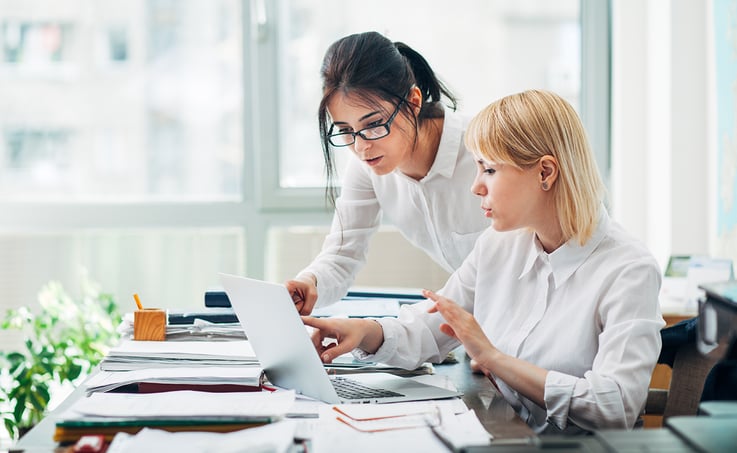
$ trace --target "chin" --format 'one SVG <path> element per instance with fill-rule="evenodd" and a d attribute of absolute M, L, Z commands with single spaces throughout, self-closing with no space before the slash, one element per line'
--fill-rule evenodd
<path fill-rule="evenodd" d="M 378 167 L 374 168 L 370 168 L 376 175 L 381 176 L 388 175 L 386 174 L 392 173 L 393 169 L 394 168 L 389 169 L 382 167 Z"/>
<path fill-rule="evenodd" d="M 501 222 L 496 219 L 492 218 L 491 222 L 491 226 L 494 230 L 499 232 L 503 232 L 511 230 L 511 229 L 507 227 Z"/>

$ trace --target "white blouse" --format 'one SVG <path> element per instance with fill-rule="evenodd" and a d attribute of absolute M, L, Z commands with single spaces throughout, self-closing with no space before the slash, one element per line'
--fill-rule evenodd
<path fill-rule="evenodd" d="M 458 268 L 471 250 L 475 241 L 490 222 L 481 215 L 479 199 L 470 190 L 476 171 L 476 165 L 473 156 L 465 147 L 462 142 L 467 120 L 451 110 L 446 109 L 442 133 L 436 158 L 427 175 L 419 181 L 413 179 L 396 170 L 390 174 L 379 176 L 360 160 L 351 158 L 343 179 L 340 197 L 336 201 L 336 210 L 330 232 L 325 239 L 321 253 L 299 275 L 314 273 L 318 282 L 318 300 L 316 306 L 324 306 L 335 302 L 345 295 L 352 284 L 356 275 L 365 263 L 370 239 L 382 221 L 382 216 L 399 230 L 413 245 L 426 252 L 432 259 L 449 272 Z"/>
<path fill-rule="evenodd" d="M 597 231 L 583 247 L 572 239 L 551 254 L 545 252 L 532 232 L 525 230 L 501 233 L 490 229 L 483 234 L 467 259 L 439 293 L 458 303 L 473 314 L 492 343 L 503 352 L 549 370 L 544 389 L 545 408 L 540 407 L 497 379 L 498 384 L 505 398 L 525 421 L 539 433 L 549 433 L 612 428 L 631 430 L 644 406 L 651 375 L 661 348 L 660 330 L 664 325 L 658 301 L 661 278 L 657 263 L 649 252 L 609 218 L 603 206 Z M 402 308 L 399 319 L 380 319 L 384 334 L 384 343 L 374 356 L 358 350 L 353 352 L 359 359 L 383 362 L 411 369 L 426 361 L 439 362 L 460 343 L 438 330 L 443 320 L 439 313 L 427 314 L 430 300 Z"/>

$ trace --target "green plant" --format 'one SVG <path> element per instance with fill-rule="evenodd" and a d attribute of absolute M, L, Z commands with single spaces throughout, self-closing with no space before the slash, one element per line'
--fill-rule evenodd
<path fill-rule="evenodd" d="M 84 278 L 82 284 L 81 297 L 76 300 L 69 296 L 59 282 L 51 282 L 43 287 L 38 296 L 40 310 L 35 312 L 26 307 L 8 310 L 0 325 L 1 330 L 22 330 L 25 338 L 24 349 L 17 351 L 0 351 L 3 372 L 0 376 L 0 408 L 7 407 L 0 415 L 9 434 L 15 438 L 42 419 L 52 396 L 52 391 L 65 383 L 77 384 L 98 364 L 118 337 L 116 329 L 121 319 L 116 303 L 111 295 L 100 293 L 96 285 Z"/>

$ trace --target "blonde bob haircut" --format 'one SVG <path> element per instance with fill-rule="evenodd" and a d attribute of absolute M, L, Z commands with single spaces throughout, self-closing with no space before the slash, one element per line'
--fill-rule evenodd
<path fill-rule="evenodd" d="M 522 169 L 530 168 L 546 155 L 552 156 L 558 162 L 559 174 L 551 189 L 565 241 L 575 237 L 581 245 L 586 243 L 593 233 L 597 224 L 604 188 L 582 124 L 576 112 L 568 102 L 550 91 L 531 90 L 502 98 L 486 107 L 471 120 L 464 139 L 466 146 L 480 157 L 491 162 L 506 164 Z"/>

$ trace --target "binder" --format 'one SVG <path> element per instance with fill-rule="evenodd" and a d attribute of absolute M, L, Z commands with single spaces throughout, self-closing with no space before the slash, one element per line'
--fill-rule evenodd
<path fill-rule="evenodd" d="M 420 290 L 403 288 L 363 288 L 357 287 L 349 291 L 344 298 L 345 300 L 356 299 L 394 299 L 399 300 L 400 304 L 416 303 L 425 299 Z M 209 289 L 205 292 L 204 299 L 205 307 L 212 308 L 232 307 L 224 288 L 218 287 L 214 287 Z"/>
<path fill-rule="evenodd" d="M 223 288 L 219 287 L 214 287 L 206 290 L 204 297 L 204 301 L 205 307 L 212 308 L 220 308 L 231 307 L 231 304 L 226 293 Z"/>
<path fill-rule="evenodd" d="M 198 311 L 168 310 L 168 325 L 178 325 L 193 324 L 196 318 L 213 323 L 223 324 L 224 323 L 238 323 L 239 321 L 233 310 L 227 307 L 214 308 L 210 307 L 206 310 Z"/>
<path fill-rule="evenodd" d="M 217 417 L 213 418 L 142 419 L 138 418 L 102 419 L 89 418 L 61 420 L 57 421 L 53 438 L 54 442 L 69 443 L 75 442 L 84 435 L 96 434 L 104 436 L 106 441 L 112 441 L 113 437 L 119 432 L 134 434 L 146 427 L 160 429 L 171 432 L 192 431 L 200 431 L 224 433 L 265 425 L 276 420 L 271 417 L 256 417 L 225 419 Z"/>

